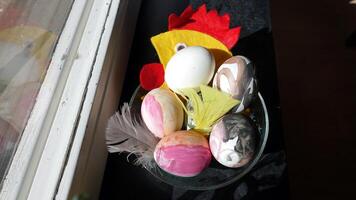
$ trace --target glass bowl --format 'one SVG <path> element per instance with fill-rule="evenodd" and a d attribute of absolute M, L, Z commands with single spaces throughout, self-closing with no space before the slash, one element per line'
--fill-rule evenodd
<path fill-rule="evenodd" d="M 156 169 L 147 169 L 151 174 L 160 180 L 170 185 L 189 190 L 211 190 L 221 188 L 237 181 L 249 172 L 256 164 L 259 160 L 263 152 L 268 137 L 269 127 L 269 122 L 267 110 L 262 95 L 258 92 L 258 97 L 253 101 L 249 107 L 251 110 L 250 118 L 254 121 L 258 129 L 259 137 L 257 149 L 253 159 L 248 163 L 242 167 L 238 168 L 229 168 L 222 165 L 215 160 L 212 155 L 212 160 L 208 168 L 196 176 L 192 177 L 180 177 L 172 175 L 164 171 L 157 166 Z M 143 97 L 148 92 L 140 87 L 138 87 L 132 96 L 129 105 L 131 106 L 132 112 L 135 116 L 140 116 L 140 110 Z"/>

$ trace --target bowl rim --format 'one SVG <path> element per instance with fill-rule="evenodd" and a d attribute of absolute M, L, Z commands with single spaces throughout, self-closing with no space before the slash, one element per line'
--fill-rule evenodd
<path fill-rule="evenodd" d="M 229 185 L 239 180 L 252 170 L 252 169 L 260 160 L 265 148 L 268 139 L 269 133 L 269 117 L 267 108 L 263 97 L 261 93 L 259 91 L 257 94 L 259 100 L 262 105 L 263 110 L 264 114 L 265 124 L 265 131 L 262 143 L 260 148 L 258 152 L 254 157 L 255 157 L 250 164 L 248 164 L 247 168 L 235 177 L 225 182 L 210 186 L 199 187 L 195 186 L 187 186 L 181 185 L 183 186 L 174 185 L 170 183 L 166 180 L 158 176 L 150 170 L 146 168 L 145 169 L 152 175 L 159 180 L 171 186 L 189 190 L 202 191 L 211 190 L 215 190 Z M 131 97 L 129 103 L 130 107 L 133 104 L 135 97 L 141 88 L 142 87 L 138 86 Z M 180 177 L 183 178 L 185 177 Z"/>

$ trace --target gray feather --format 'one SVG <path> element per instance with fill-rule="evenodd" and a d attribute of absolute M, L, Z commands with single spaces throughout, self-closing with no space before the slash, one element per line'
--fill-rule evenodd
<path fill-rule="evenodd" d="M 159 140 L 150 132 L 144 123 L 141 119 L 137 119 L 131 114 L 130 106 L 125 102 L 121 109 L 121 113 L 117 111 L 109 120 L 106 131 L 106 142 L 109 153 L 116 153 L 128 152 L 130 156 L 132 153 L 138 157 L 135 164 L 143 166 L 147 168 L 153 168 L 155 165 L 153 157 L 153 154 L 155 147 Z"/>

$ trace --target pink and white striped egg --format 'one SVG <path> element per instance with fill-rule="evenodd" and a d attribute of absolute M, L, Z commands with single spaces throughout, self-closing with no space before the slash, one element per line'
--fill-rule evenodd
<path fill-rule="evenodd" d="M 143 120 L 148 128 L 156 137 L 161 138 L 173 132 L 181 129 L 183 123 L 184 117 L 183 108 L 174 95 L 170 90 L 161 88 L 156 89 L 152 90 L 145 96 L 141 105 L 141 115 Z"/>
<path fill-rule="evenodd" d="M 194 131 L 187 131 L 183 130 L 172 133 L 162 138 L 155 148 L 154 154 L 154 158 L 159 167 L 165 171 L 171 174 L 182 177 L 190 177 L 195 176 L 202 172 L 210 164 L 211 158 L 211 154 L 207 138 L 201 134 Z"/>

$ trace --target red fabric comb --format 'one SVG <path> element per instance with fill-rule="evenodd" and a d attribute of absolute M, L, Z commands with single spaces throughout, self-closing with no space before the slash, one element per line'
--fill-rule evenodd
<path fill-rule="evenodd" d="M 226 14 L 219 16 L 217 10 L 211 10 L 207 13 L 206 4 L 201 5 L 196 11 L 193 10 L 191 5 L 186 8 L 180 16 L 173 13 L 169 15 L 169 20 L 168 30 L 178 29 L 193 30 L 205 33 L 215 38 L 220 41 L 224 44 L 230 49 L 237 43 L 240 33 L 240 27 L 237 27 L 230 29 L 229 24 L 230 26 L 230 15 Z"/>

